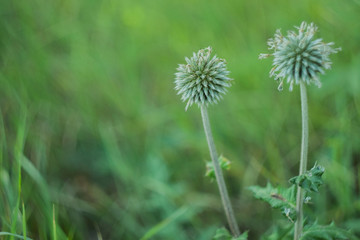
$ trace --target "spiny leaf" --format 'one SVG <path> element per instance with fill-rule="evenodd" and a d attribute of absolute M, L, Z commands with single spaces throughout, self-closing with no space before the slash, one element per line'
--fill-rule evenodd
<path fill-rule="evenodd" d="M 316 165 L 310 170 L 306 172 L 306 173 L 299 176 L 294 177 L 289 180 L 290 183 L 297 185 L 309 192 L 318 192 L 318 188 L 323 184 L 322 176 L 325 170 L 324 167 L 320 166 Z"/>
<path fill-rule="evenodd" d="M 206 167 L 207 169 L 205 175 L 205 176 L 210 178 L 211 180 L 215 180 L 216 178 L 214 170 L 213 163 L 210 161 L 206 163 Z M 225 170 L 229 170 L 231 165 L 231 163 L 228 159 L 221 155 L 220 155 L 218 159 L 221 169 Z"/>
<path fill-rule="evenodd" d="M 318 225 L 316 221 L 315 223 L 310 226 L 305 227 L 302 235 L 299 240 L 354 240 L 359 239 L 354 236 L 354 235 L 347 231 L 343 229 L 336 227 L 333 223 L 329 225 L 324 226 Z"/>
<path fill-rule="evenodd" d="M 296 186 L 289 187 L 291 188 L 273 187 L 269 182 L 265 188 L 257 186 L 253 186 L 249 187 L 253 194 L 255 198 L 262 200 L 270 204 L 272 208 L 277 209 L 281 209 L 282 214 L 286 217 L 293 223 L 296 219 L 295 201 L 296 193 Z"/>
<path fill-rule="evenodd" d="M 226 228 L 221 228 L 217 229 L 215 236 L 214 235 L 213 240 L 247 240 L 248 238 L 248 233 L 247 231 L 243 233 L 239 236 L 237 237 L 233 237 Z"/>

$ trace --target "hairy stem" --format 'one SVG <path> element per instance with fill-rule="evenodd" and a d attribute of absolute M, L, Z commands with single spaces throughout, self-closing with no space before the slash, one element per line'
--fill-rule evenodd
<path fill-rule="evenodd" d="M 306 86 L 304 82 L 300 81 L 301 104 L 302 116 L 302 133 L 301 154 L 300 165 L 299 176 L 305 173 L 307 166 L 308 141 L 309 134 L 308 125 L 308 108 L 307 99 Z M 304 190 L 298 185 L 297 191 L 296 206 L 297 216 L 297 220 L 295 223 L 295 227 L 294 240 L 298 240 L 301 236 L 303 227 L 303 208 L 304 194 Z"/>
<path fill-rule="evenodd" d="M 212 161 L 214 168 L 215 174 L 223 205 L 226 215 L 232 234 L 236 237 L 240 235 L 240 232 L 237 224 L 232 206 L 229 197 L 224 179 L 222 171 L 220 167 L 218 159 L 218 155 L 216 151 L 214 142 L 211 130 L 209 119 L 207 111 L 207 106 L 201 106 L 201 111 L 204 128 Z"/>

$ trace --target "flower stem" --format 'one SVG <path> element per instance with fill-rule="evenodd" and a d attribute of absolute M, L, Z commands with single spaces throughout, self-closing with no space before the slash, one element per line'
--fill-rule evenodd
<path fill-rule="evenodd" d="M 305 82 L 301 81 L 300 82 L 301 103 L 302 117 L 302 133 L 301 154 L 300 165 L 299 176 L 305 173 L 307 166 L 308 141 L 309 134 L 308 125 L 308 109 L 307 98 L 306 87 Z M 297 191 L 296 206 L 297 216 L 297 220 L 295 223 L 295 227 L 294 240 L 298 240 L 301 236 L 303 227 L 303 210 L 304 190 L 298 185 Z"/>
<path fill-rule="evenodd" d="M 212 161 L 214 168 L 215 174 L 223 205 L 225 212 L 232 234 L 236 237 L 240 235 L 240 232 L 237 224 L 232 206 L 229 197 L 224 179 L 222 171 L 219 164 L 218 157 L 215 146 L 212 134 L 206 105 L 202 105 L 201 108 L 202 119 L 204 128 Z"/>

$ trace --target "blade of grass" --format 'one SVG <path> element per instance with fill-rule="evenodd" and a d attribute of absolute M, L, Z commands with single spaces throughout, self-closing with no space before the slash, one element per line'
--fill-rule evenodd
<path fill-rule="evenodd" d="M 55 206 L 53 203 L 53 210 L 52 208 L 53 218 L 53 240 L 57 240 L 57 230 L 56 232 L 57 228 L 56 226 L 55 211 Z"/>
<path fill-rule="evenodd" d="M 5 131 L 4 122 L 1 109 L 0 110 L 0 177 L 1 175 L 1 174 L 3 166 L 3 160 L 5 152 L 6 146 L 6 138 Z"/>
<path fill-rule="evenodd" d="M 0 232 L 0 236 L 10 236 L 15 237 L 21 239 L 25 239 L 24 237 L 20 235 L 7 232 Z M 34 240 L 32 239 L 27 237 L 26 240 Z"/>
<path fill-rule="evenodd" d="M 142 240 L 147 240 L 149 239 L 166 227 L 168 225 L 175 221 L 178 218 L 185 213 L 188 209 L 188 207 L 187 206 L 183 206 L 177 210 L 172 214 L 168 217 L 153 227 L 148 231 L 145 234 L 141 239 Z"/>
<path fill-rule="evenodd" d="M 97 239 L 99 240 L 103 240 L 103 238 L 99 228 L 98 224 L 95 224 L 96 231 L 97 235 Z"/>
<path fill-rule="evenodd" d="M 25 209 L 24 202 L 22 202 L 22 219 L 23 231 L 23 235 L 24 239 L 27 239 L 26 234 L 27 232 L 26 229 L 27 231 L 26 226 L 26 214 Z"/>
<path fill-rule="evenodd" d="M 16 139 L 14 147 L 14 154 L 17 165 L 16 171 L 18 175 L 17 176 L 17 191 L 18 189 L 16 204 L 14 208 L 13 209 L 12 214 L 11 233 L 15 233 L 16 232 L 17 220 L 17 216 L 19 211 L 21 194 L 21 161 L 26 135 L 26 119 L 27 121 L 26 111 L 23 111 L 23 115 L 20 118 L 19 124 L 18 124 L 17 128 L 17 132 Z M 14 240 L 14 236 L 10 236 L 10 240 Z"/>

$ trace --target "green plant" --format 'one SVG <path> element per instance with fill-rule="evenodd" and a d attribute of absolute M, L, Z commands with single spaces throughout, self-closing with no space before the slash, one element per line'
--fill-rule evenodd
<path fill-rule="evenodd" d="M 260 59 L 266 58 L 272 56 L 274 57 L 273 63 L 274 67 L 270 70 L 270 75 L 280 82 L 278 89 L 282 91 L 284 79 L 290 84 L 289 90 L 292 91 L 294 83 L 300 85 L 301 101 L 302 123 L 302 134 L 299 176 L 290 179 L 290 183 L 294 184 L 297 188 L 296 195 L 296 206 L 294 206 L 294 187 L 287 189 L 274 188 L 269 183 L 266 188 L 254 187 L 250 188 L 256 198 L 266 201 L 274 208 L 280 208 L 282 212 L 290 221 L 294 223 L 294 240 L 305 239 L 349 239 L 351 235 L 345 231 L 332 225 L 328 226 L 319 226 L 316 222 L 309 227 L 303 229 L 304 220 L 303 213 L 303 204 L 309 202 L 310 197 L 305 195 L 314 192 L 318 192 L 318 188 L 323 182 L 321 178 L 325 170 L 323 167 L 315 165 L 310 171 L 306 171 L 307 167 L 308 143 L 309 134 L 308 125 L 308 105 L 306 89 L 306 84 L 313 83 L 320 87 L 321 85 L 318 75 L 325 73 L 325 69 L 329 69 L 331 65 L 329 55 L 337 52 L 341 50 L 340 48 L 333 49 L 331 46 L 335 43 L 325 43 L 320 39 L 314 39 L 314 36 L 318 29 L 313 23 L 309 24 L 302 22 L 297 33 L 293 31 L 289 31 L 287 36 L 283 36 L 279 30 L 276 31 L 275 36 L 268 41 L 269 50 L 275 51 L 270 54 L 260 54 Z"/>
<path fill-rule="evenodd" d="M 297 144 L 301 129 L 297 90 L 294 84 L 295 95 L 287 93 L 277 94 L 275 81 L 268 79 L 266 70 L 271 68 L 270 58 L 261 64 L 256 58 L 259 50 L 265 51 L 266 40 L 279 25 L 285 31 L 299 21 L 299 16 L 304 16 L 319 24 L 320 36 L 346 48 L 334 58 L 333 70 L 322 77 L 323 87 L 319 92 L 316 87 L 308 89 L 310 122 L 309 163 L 315 161 L 326 168 L 324 183 L 312 200 L 313 204 L 304 206 L 305 216 L 315 215 L 320 223 L 335 221 L 337 226 L 349 227 L 360 236 L 359 179 L 360 157 L 360 37 L 359 0 L 299 1 L 179 1 L 60 1 L 37 0 L 33 1 L 0 1 L 0 43 L 0 107 L 5 124 L 0 123 L 0 231 L 21 235 L 26 225 L 26 237 L 38 240 L 51 239 L 53 235 L 52 206 L 56 209 L 56 229 L 59 240 L 68 239 L 110 239 L 132 240 L 153 234 L 149 239 L 164 240 L 210 240 L 219 226 L 227 224 L 220 200 L 215 180 L 211 183 L 203 175 L 208 154 L 197 107 L 193 106 L 187 114 L 172 88 L 174 68 L 200 46 L 212 45 L 218 56 L 225 58 L 233 80 L 230 90 L 218 105 L 209 106 L 208 110 L 217 150 L 231 160 L 231 172 L 223 171 L 239 226 L 241 230 L 251 229 L 249 239 L 258 240 L 274 221 L 279 227 L 289 221 L 259 202 L 246 196 L 247 186 L 269 182 L 286 186 L 286 179 L 295 176 L 300 148 Z M 21 165 L 22 171 L 20 205 L 17 206 L 18 182 L 18 162 L 15 158 L 21 149 L 14 149 L 24 116 L 19 104 L 24 104 L 27 111 L 25 142 Z M 18 207 L 16 230 L 12 232 L 13 211 Z M 0 234 L 0 240 L 10 240 L 10 236 Z M 26 213 L 21 209 L 23 201 Z"/>
<path fill-rule="evenodd" d="M 178 94 L 182 94 L 182 100 L 187 101 L 186 109 L 194 103 L 195 103 L 201 108 L 201 112 L 204 129 L 212 161 L 212 166 L 214 170 L 223 205 L 228 222 L 232 233 L 234 237 L 238 237 L 240 233 L 233 209 L 230 200 L 223 175 L 219 162 L 219 157 L 216 150 L 211 130 L 207 109 L 207 105 L 214 103 L 221 99 L 221 95 L 226 93 L 226 87 L 230 87 L 230 82 L 232 79 L 228 77 L 229 72 L 226 68 L 226 61 L 215 56 L 211 58 L 211 49 L 209 46 L 208 48 L 200 50 L 196 53 L 193 53 L 193 57 L 189 58 L 185 58 L 187 64 L 180 64 L 177 70 L 175 82 L 176 86 L 175 89 L 178 90 Z"/>

